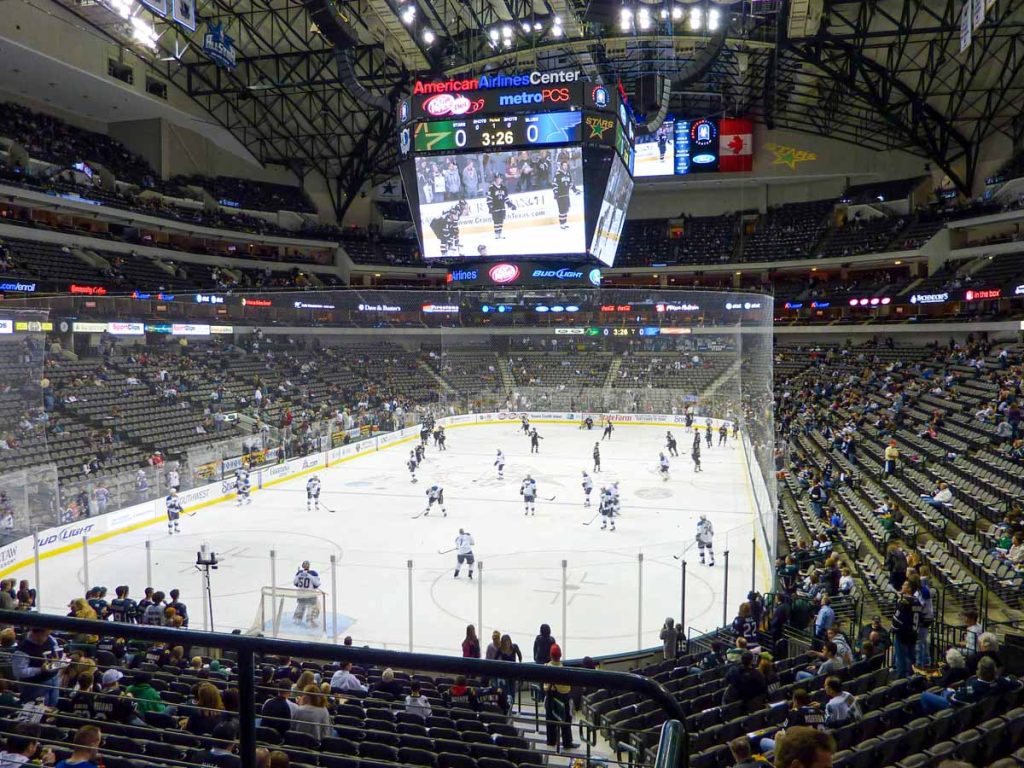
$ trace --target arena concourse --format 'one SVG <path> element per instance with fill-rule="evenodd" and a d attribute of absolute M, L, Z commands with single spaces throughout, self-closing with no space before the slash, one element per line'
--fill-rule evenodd
<path fill-rule="evenodd" d="M 0 687 L 0 768 L 28 764 L 62 768 L 671 768 L 947 768 L 1024 766 L 1024 142 L 1024 4 L 1016 0 L 837 2 L 535 3 L 303 0 L 299 3 L 11 0 L 0 15 Z"/>

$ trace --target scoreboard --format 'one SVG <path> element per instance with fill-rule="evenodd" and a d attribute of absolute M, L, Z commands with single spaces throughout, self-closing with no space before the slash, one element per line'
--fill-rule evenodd
<path fill-rule="evenodd" d="M 398 103 L 400 169 L 424 259 L 475 260 L 551 257 L 599 261 L 611 267 L 632 191 L 633 156 L 636 128 L 634 118 L 615 88 L 582 80 L 580 71 L 501 73 L 432 82 L 416 82 L 412 94 Z"/>
<path fill-rule="evenodd" d="M 435 152 L 497 148 L 506 149 L 576 143 L 581 140 L 582 112 L 555 112 L 530 115 L 515 115 L 420 122 L 415 126 L 413 138 L 413 152 Z"/>

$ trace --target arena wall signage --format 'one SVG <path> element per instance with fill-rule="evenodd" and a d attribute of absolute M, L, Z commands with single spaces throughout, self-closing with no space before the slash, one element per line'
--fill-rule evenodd
<path fill-rule="evenodd" d="M 108 292 L 104 286 L 98 286 L 71 284 L 69 287 L 69 293 L 76 295 L 105 296 Z"/>
<path fill-rule="evenodd" d="M 37 283 L 26 283 L 18 281 L 5 281 L 0 283 L 0 292 L 12 292 L 29 293 L 37 291 Z"/>
<path fill-rule="evenodd" d="M 210 326 L 207 324 L 183 324 L 172 324 L 171 329 L 171 335 L 178 336 L 210 336 Z"/>
<path fill-rule="evenodd" d="M 234 333 L 233 325 L 210 325 L 210 331 L 211 335 L 230 335 Z"/>
<path fill-rule="evenodd" d="M 947 292 L 929 294 L 914 294 L 907 300 L 912 304 L 940 304 L 949 300 L 951 295 Z"/>
<path fill-rule="evenodd" d="M 373 312 L 396 313 L 404 311 L 400 305 L 392 305 L 385 303 L 378 303 L 376 304 L 359 304 L 357 307 L 358 311 L 365 312 Z"/>
<path fill-rule="evenodd" d="M 74 322 L 72 326 L 73 333 L 104 333 L 107 329 L 107 323 L 85 322 Z"/>
<path fill-rule="evenodd" d="M 15 332 L 23 332 L 21 331 L 37 333 L 42 332 L 51 332 L 55 329 L 52 321 L 15 321 Z"/>
<path fill-rule="evenodd" d="M 7 319 L 2 319 L 0 322 L 0 334 L 13 334 L 14 330 L 14 321 Z"/>
<path fill-rule="evenodd" d="M 965 293 L 965 301 L 988 300 L 997 299 L 1001 297 L 1002 292 L 1001 289 L 968 290 Z"/>
<path fill-rule="evenodd" d="M 655 311 L 659 313 L 668 312 L 682 312 L 699 311 L 700 309 L 699 305 L 690 303 L 680 304 L 659 303 L 655 305 Z"/>
<path fill-rule="evenodd" d="M 224 304 L 224 297 L 215 295 L 198 293 L 194 297 L 195 303 L 201 304 L 220 305 Z"/>
<path fill-rule="evenodd" d="M 510 75 L 499 73 L 472 78 L 456 79 L 435 82 L 423 81 L 415 81 L 413 89 L 413 95 L 430 94 L 437 94 L 523 86 L 571 83 L 578 81 L 581 72 L 570 70 L 547 72 L 534 71 L 526 74 Z"/>
<path fill-rule="evenodd" d="M 449 270 L 445 283 L 472 286 L 480 285 L 487 286 L 566 285 L 580 286 L 600 285 L 601 271 L 582 264 L 561 264 L 548 262 L 514 261 Z"/>
<path fill-rule="evenodd" d="M 137 336 L 145 334 L 145 328 L 143 323 L 133 322 L 127 322 L 114 321 L 106 323 L 106 331 L 112 335 L 126 335 Z"/>
<path fill-rule="evenodd" d="M 725 302 L 725 310 L 750 310 L 761 309 L 762 305 L 761 302 L 743 302 L 741 303 Z"/>
<path fill-rule="evenodd" d="M 272 307 L 273 303 L 271 299 L 263 299 L 242 297 L 240 302 L 243 307 L 250 307 L 267 308 Z"/>
<path fill-rule="evenodd" d="M 334 310 L 336 305 L 330 304 L 310 303 L 298 301 L 293 303 L 294 308 L 299 309 L 326 310 Z"/>
<path fill-rule="evenodd" d="M 854 307 L 871 307 L 888 306 L 891 302 L 891 297 L 871 297 L 869 298 L 851 298 L 849 301 L 849 306 Z"/>
<path fill-rule="evenodd" d="M 460 312 L 458 305 L 448 304 L 424 304 L 421 308 L 421 312 L 428 314 L 457 314 Z"/>

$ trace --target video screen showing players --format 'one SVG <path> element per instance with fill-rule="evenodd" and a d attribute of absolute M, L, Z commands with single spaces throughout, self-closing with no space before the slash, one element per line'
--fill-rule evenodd
<path fill-rule="evenodd" d="M 675 150 L 674 121 L 665 121 L 654 134 L 636 135 L 633 177 L 670 176 L 675 173 Z"/>
<path fill-rule="evenodd" d="M 609 267 L 613 266 L 634 184 L 621 160 L 616 155 L 612 160 L 612 164 L 601 206 L 591 248 L 591 255 Z"/>
<path fill-rule="evenodd" d="M 581 254 L 585 252 L 584 192 L 581 147 L 565 147 L 554 149 L 475 153 L 447 156 L 416 157 L 415 162 L 419 199 L 419 213 L 424 258 L 480 258 L 496 256 L 563 254 Z"/>

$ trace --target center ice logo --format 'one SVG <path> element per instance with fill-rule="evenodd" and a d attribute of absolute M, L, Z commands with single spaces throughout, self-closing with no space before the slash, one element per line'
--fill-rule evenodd
<path fill-rule="evenodd" d="M 513 264 L 505 263 L 501 263 L 494 266 L 489 270 L 488 274 L 492 282 L 499 284 L 506 284 L 514 281 L 519 277 L 520 273 L 519 267 Z"/>

